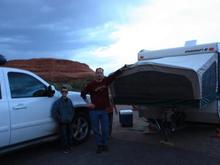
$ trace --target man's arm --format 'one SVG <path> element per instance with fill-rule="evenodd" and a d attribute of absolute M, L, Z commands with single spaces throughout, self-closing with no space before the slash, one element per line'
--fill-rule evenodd
<path fill-rule="evenodd" d="M 89 102 L 87 96 L 86 96 L 88 93 L 87 87 L 81 91 L 81 96 L 86 103 L 88 104 Z"/>

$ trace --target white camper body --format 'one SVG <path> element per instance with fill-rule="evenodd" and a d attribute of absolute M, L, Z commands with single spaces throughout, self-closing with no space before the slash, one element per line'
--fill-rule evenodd
<path fill-rule="evenodd" d="M 141 50 L 138 54 L 138 61 L 134 64 L 130 65 L 116 81 L 111 86 L 113 99 L 116 104 L 133 104 L 139 106 L 140 114 L 148 118 L 159 119 L 164 116 L 164 111 L 170 110 L 184 113 L 187 121 L 209 123 L 220 123 L 219 116 L 220 113 L 219 108 L 219 100 L 218 100 L 220 81 L 220 66 L 218 63 L 220 56 L 219 52 L 220 46 L 218 43 L 207 44 L 191 46 L 152 51 Z"/>

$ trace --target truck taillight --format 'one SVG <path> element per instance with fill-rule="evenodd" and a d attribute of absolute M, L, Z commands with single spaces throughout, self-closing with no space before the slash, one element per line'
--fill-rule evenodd
<path fill-rule="evenodd" d="M 207 49 L 210 51 L 214 51 L 214 49 L 215 48 L 211 47 Z"/>

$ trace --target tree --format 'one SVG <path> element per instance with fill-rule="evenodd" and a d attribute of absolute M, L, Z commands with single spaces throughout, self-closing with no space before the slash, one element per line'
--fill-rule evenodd
<path fill-rule="evenodd" d="M 4 65 L 7 61 L 5 57 L 4 56 L 0 54 L 0 65 Z"/>

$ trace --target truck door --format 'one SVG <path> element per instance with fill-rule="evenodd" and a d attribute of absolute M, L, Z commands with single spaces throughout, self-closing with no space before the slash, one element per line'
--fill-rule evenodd
<path fill-rule="evenodd" d="M 3 147 L 9 144 L 10 136 L 10 119 L 9 108 L 8 103 L 6 97 L 6 92 L 3 79 L 3 75 L 1 71 L 0 72 L 0 147 Z"/>
<path fill-rule="evenodd" d="M 25 141 L 50 135 L 54 133 L 56 129 L 56 125 L 52 117 L 51 112 L 51 108 L 53 103 L 57 98 L 53 97 L 49 97 L 45 95 L 47 86 L 36 76 L 27 73 L 13 72 L 8 72 L 7 74 L 9 82 L 9 91 L 11 99 L 9 101 L 11 116 L 11 144 Z"/>

